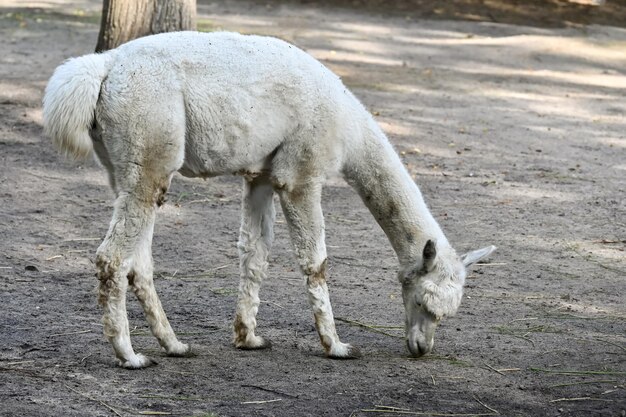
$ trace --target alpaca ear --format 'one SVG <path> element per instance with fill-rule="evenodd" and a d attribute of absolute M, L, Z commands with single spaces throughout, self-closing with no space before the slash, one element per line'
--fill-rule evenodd
<path fill-rule="evenodd" d="M 432 240 L 428 240 L 423 250 L 423 271 L 429 272 L 434 269 L 435 261 L 437 255 L 436 246 L 435 242 Z"/>
<path fill-rule="evenodd" d="M 492 245 L 487 247 L 465 253 L 461 257 L 462 262 L 465 267 L 475 263 L 481 259 L 486 257 L 492 253 L 497 248 Z"/>

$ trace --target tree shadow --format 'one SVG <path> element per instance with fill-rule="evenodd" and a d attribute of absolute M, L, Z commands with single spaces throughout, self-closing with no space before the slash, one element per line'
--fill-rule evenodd
<path fill-rule="evenodd" d="M 564 0 L 516 0 L 494 1 L 472 0 L 401 0 L 397 1 L 371 0 L 263 0 L 255 3 L 265 6 L 279 7 L 285 4 L 318 8 L 324 13 L 331 13 L 336 10 L 355 11 L 380 16 L 394 16 L 412 20 L 422 19 L 441 20 L 462 20 L 480 22 L 502 23 L 527 26 L 553 28 L 593 25 L 604 25 L 622 27 L 626 26 L 626 2 L 622 0 L 580 0 L 576 1 Z M 198 2 L 204 4 L 204 0 Z"/>

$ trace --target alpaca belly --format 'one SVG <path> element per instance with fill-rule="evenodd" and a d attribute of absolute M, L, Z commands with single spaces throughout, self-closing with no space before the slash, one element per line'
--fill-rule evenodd
<path fill-rule="evenodd" d="M 186 106 L 187 127 L 185 138 L 185 161 L 180 171 L 184 176 L 209 177 L 226 174 L 251 173 L 259 173 L 267 168 L 273 152 L 281 145 L 292 129 L 290 119 L 285 112 L 262 103 L 249 96 L 244 105 L 226 100 L 221 100 L 214 97 L 207 106 L 203 106 L 201 100 L 191 101 L 188 96 Z"/>
<path fill-rule="evenodd" d="M 241 139 L 228 141 L 223 138 L 219 140 L 192 140 L 193 136 L 188 136 L 185 147 L 185 158 L 182 166 L 178 172 L 187 177 L 199 177 L 206 178 L 229 174 L 238 175 L 254 178 L 269 169 L 271 158 L 271 150 L 265 151 L 264 147 L 258 147 L 248 141 Z"/>

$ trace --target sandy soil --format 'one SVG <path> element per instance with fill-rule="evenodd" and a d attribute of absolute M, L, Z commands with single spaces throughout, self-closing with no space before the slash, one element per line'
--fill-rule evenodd
<path fill-rule="evenodd" d="M 206 181 L 175 178 L 167 205 L 160 210 L 154 243 L 157 287 L 175 330 L 198 354 L 192 358 L 166 358 L 148 331 L 137 302 L 129 297 L 129 311 L 135 348 L 156 358 L 159 366 L 133 372 L 114 367 L 112 352 L 103 337 L 95 298 L 94 253 L 108 226 L 112 204 L 104 173 L 94 162 L 79 165 L 62 159 L 42 135 L 40 101 L 47 78 L 64 58 L 91 52 L 97 40 L 99 1 L 4 1 L 0 1 L 0 364 L 0 414 L 4 416 L 108 416 L 112 415 L 255 416 L 500 415 L 509 416 L 625 416 L 626 367 L 626 200 L 626 30 L 617 26 L 581 26 L 554 28 L 456 20 L 426 20 L 375 10 L 300 3 L 200 2 L 200 27 L 274 35 L 298 44 L 337 72 L 376 116 L 415 177 L 435 215 L 459 251 L 495 243 L 499 248 L 486 264 L 473 269 L 459 315 L 444 322 L 438 332 L 434 353 L 419 360 L 408 358 L 402 338 L 403 311 L 396 277 L 396 259 L 385 237 L 354 192 L 339 179 L 331 179 L 324 194 L 332 297 L 341 338 L 362 348 L 365 357 L 351 362 L 324 359 L 281 216 L 259 318 L 260 332 L 274 341 L 272 351 L 242 352 L 231 347 L 231 327 L 238 281 L 236 241 L 238 235 L 240 179 L 222 178 Z"/>

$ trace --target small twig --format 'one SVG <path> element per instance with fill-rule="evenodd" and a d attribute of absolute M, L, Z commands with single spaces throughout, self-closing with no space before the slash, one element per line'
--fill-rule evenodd
<path fill-rule="evenodd" d="M 431 374 L 430 376 L 434 387 L 436 384 L 434 376 Z"/>
<path fill-rule="evenodd" d="M 58 258 L 63 258 L 63 255 L 56 255 L 46 258 L 46 261 L 50 261 Z"/>
<path fill-rule="evenodd" d="M 496 410 L 490 407 L 481 401 L 477 396 L 473 396 L 473 397 L 478 403 L 492 412 L 496 415 L 497 415 L 501 414 Z"/>
<path fill-rule="evenodd" d="M 65 384 L 64 385 L 65 387 L 71 391 L 80 395 L 92 401 L 97 402 L 117 415 L 117 416 L 122 417 L 122 413 L 121 415 L 116 409 L 100 400 L 96 399 L 69 386 Z"/>
<path fill-rule="evenodd" d="M 248 387 L 258 389 L 263 391 L 272 393 L 292 398 L 299 398 L 299 396 L 297 395 L 288 394 L 280 391 L 267 388 L 256 385 L 250 384 L 242 384 L 239 386 L 244 387 Z"/>
<path fill-rule="evenodd" d="M 82 363 L 88 358 L 94 354 L 93 352 L 84 357 L 80 360 L 80 363 Z"/>
<path fill-rule="evenodd" d="M 171 415 L 173 414 L 168 412 L 154 411 L 147 410 L 145 411 L 140 411 L 136 414 L 143 415 Z"/>
<path fill-rule="evenodd" d="M 48 336 L 50 337 L 63 336 L 67 335 L 82 334 L 92 332 L 92 330 L 84 330 L 82 331 L 77 331 L 64 333 L 52 334 Z"/>
<path fill-rule="evenodd" d="M 249 401 L 241 402 L 241 404 L 262 404 L 276 402 L 281 401 L 283 400 L 279 398 L 279 399 L 266 400 L 256 401 Z"/>
<path fill-rule="evenodd" d="M 505 374 L 499 370 L 494 368 L 488 364 L 486 363 L 484 363 L 485 366 L 491 370 L 501 375 L 505 376 Z"/>

